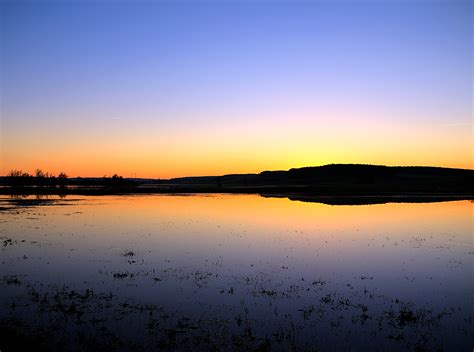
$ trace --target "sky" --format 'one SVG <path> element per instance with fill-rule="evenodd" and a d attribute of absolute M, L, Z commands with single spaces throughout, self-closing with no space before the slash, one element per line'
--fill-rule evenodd
<path fill-rule="evenodd" d="M 57 174 L 62 171 L 71 176 L 102 176 L 117 173 L 126 177 L 168 178 L 182 176 L 256 172 L 333 163 L 363 163 L 393 165 L 420 165 L 473 168 L 472 90 L 473 6 L 471 1 L 398 0 L 370 1 L 230 1 L 88 1 L 84 0 L 44 1 L 0 0 L 0 176 L 16 168 L 32 173 L 37 168 Z"/>

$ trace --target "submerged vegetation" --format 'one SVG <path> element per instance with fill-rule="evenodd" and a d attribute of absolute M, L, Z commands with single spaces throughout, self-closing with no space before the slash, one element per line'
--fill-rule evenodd
<path fill-rule="evenodd" d="M 411 222 L 404 235 L 393 232 L 390 206 L 372 223 L 358 230 L 365 223 L 352 219 L 358 228 L 337 221 L 329 227 L 318 216 L 320 207 L 314 207 L 313 212 L 298 214 L 300 220 L 311 219 L 311 226 L 301 229 L 302 224 L 289 221 L 284 212 L 278 225 L 272 221 L 255 224 L 255 218 L 221 218 L 211 209 L 189 207 L 190 202 L 211 197 L 180 197 L 184 207 L 168 212 L 164 211 L 169 196 L 149 197 L 162 204 L 153 204 L 154 213 L 138 212 L 132 196 L 111 198 L 87 197 L 68 203 L 61 200 L 54 206 L 42 206 L 49 203 L 37 202 L 23 208 L 11 207 L 0 214 L 1 266 L 0 283 L 0 349 L 5 350 L 74 351 L 187 351 L 307 351 L 330 350 L 387 350 L 432 351 L 462 350 L 470 346 L 472 333 L 471 285 L 467 281 L 472 250 L 465 246 L 466 234 L 448 233 L 450 228 L 461 229 L 470 222 L 469 214 L 454 212 L 459 208 L 441 203 L 431 214 L 432 205 L 406 205 L 424 214 L 421 223 Z M 271 216 L 284 200 L 255 198 L 270 207 L 259 207 L 258 217 Z M 324 207 L 337 216 L 349 213 L 339 208 Z M 112 209 L 121 209 L 108 220 L 95 214 L 107 214 Z M 213 198 L 218 206 L 227 206 L 220 196 Z M 184 208 L 187 215 L 177 221 L 175 216 Z M 201 234 L 207 239 L 204 247 L 199 244 Z M 122 226 L 121 218 L 127 218 L 127 226 Z M 441 216 L 440 222 L 429 221 Z M 248 197 L 231 195 L 225 197 Z"/>
<path fill-rule="evenodd" d="M 452 315 L 452 311 L 434 311 L 423 308 L 416 308 L 415 304 L 399 301 L 391 302 L 372 294 L 372 299 L 363 304 L 334 292 L 313 292 L 315 303 L 306 306 L 295 304 L 294 313 L 280 316 L 276 308 L 266 319 L 274 323 L 265 325 L 250 312 L 250 303 L 235 310 L 225 306 L 220 307 L 221 313 L 216 315 L 210 310 L 199 315 L 177 309 L 173 310 L 160 304 L 124 300 L 112 292 L 97 292 L 93 289 L 75 290 L 69 287 L 51 285 L 44 287 L 38 283 L 25 283 L 23 298 L 8 302 L 11 316 L 27 313 L 42 318 L 28 327 L 20 319 L 0 322 L 0 335 L 3 347 L 13 346 L 18 336 L 25 336 L 27 340 L 54 351 L 67 350 L 72 351 L 103 350 L 108 351 L 197 350 L 201 351 L 215 350 L 270 351 L 276 350 L 313 351 L 332 346 L 336 349 L 363 346 L 363 342 L 352 336 L 358 331 L 365 330 L 364 336 L 371 336 L 371 342 L 389 349 L 398 349 L 422 351 L 449 347 L 437 333 L 439 327 Z M 278 306 L 277 296 L 283 293 L 273 292 L 265 295 L 255 294 L 256 299 L 264 307 Z M 129 274 L 121 273 L 112 276 L 120 279 L 127 278 Z M 232 296 L 234 290 L 230 289 L 223 292 Z M 127 331 L 127 326 L 133 326 L 132 331 Z M 285 300 L 295 298 L 289 295 Z"/>

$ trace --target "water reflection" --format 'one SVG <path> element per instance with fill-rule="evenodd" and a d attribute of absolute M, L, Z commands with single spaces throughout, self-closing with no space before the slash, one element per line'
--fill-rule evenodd
<path fill-rule="evenodd" d="M 0 213 L 2 249 L 1 318 L 5 321 L 14 319 L 23 332 L 25 323 L 34 327 L 26 331 L 31 335 L 37 329 L 47 329 L 52 336 L 49 340 L 71 346 L 81 346 L 80 336 L 85 336 L 95 344 L 111 344 L 110 336 L 114 336 L 114 349 L 196 349 L 221 348 L 286 350 L 290 348 L 355 349 L 371 345 L 380 349 L 421 348 L 453 349 L 468 347 L 472 336 L 472 202 L 466 201 L 420 204 L 392 204 L 360 206 L 333 206 L 248 195 L 157 196 L 113 196 L 54 199 L 45 206 L 15 207 Z M 59 323 L 66 324 L 68 332 L 57 335 L 52 328 Z"/>

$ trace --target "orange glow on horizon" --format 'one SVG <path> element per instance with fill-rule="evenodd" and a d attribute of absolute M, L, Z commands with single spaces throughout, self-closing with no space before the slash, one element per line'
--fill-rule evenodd
<path fill-rule="evenodd" d="M 186 130 L 173 130 L 158 136 L 148 131 L 139 131 L 130 137 L 125 130 L 106 136 L 90 134 L 73 134 L 63 138 L 52 135 L 44 139 L 32 134 L 25 134 L 20 137 L 12 135 L 4 135 L 0 159 L 0 173 L 4 175 L 14 168 L 32 173 L 37 167 L 55 174 L 63 171 L 72 177 L 99 177 L 116 173 L 126 177 L 163 178 L 227 174 L 232 173 L 257 173 L 267 170 L 286 170 L 299 167 L 324 165 L 334 163 L 371 164 L 394 166 L 434 166 L 473 169 L 473 150 L 471 130 L 466 128 L 453 128 L 449 130 L 443 127 L 427 129 L 421 124 L 403 128 L 366 122 L 362 124 L 352 125 L 348 120 L 343 126 L 308 124 L 294 122 L 290 124 L 284 119 L 273 124 L 269 121 L 247 126 L 242 124 L 221 126 L 209 130 L 202 126 Z"/>

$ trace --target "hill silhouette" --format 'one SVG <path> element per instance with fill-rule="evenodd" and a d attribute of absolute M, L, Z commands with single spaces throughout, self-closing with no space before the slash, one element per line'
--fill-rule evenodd
<path fill-rule="evenodd" d="M 224 188 L 245 187 L 288 188 L 299 187 L 303 191 L 334 192 L 385 192 L 389 191 L 428 192 L 473 192 L 474 170 L 433 167 L 407 166 L 409 167 L 351 164 L 332 164 L 323 166 L 312 167 L 294 168 L 287 171 L 265 171 L 258 174 L 235 174 L 219 176 L 177 178 L 162 182 L 162 184 L 200 186 L 198 187 L 213 186 Z"/>
<path fill-rule="evenodd" d="M 96 194 L 161 193 L 255 193 L 270 196 L 283 196 L 296 200 L 326 202 L 330 204 L 341 204 L 335 197 L 344 197 L 342 202 L 348 202 L 348 197 L 352 197 L 351 204 L 365 204 L 369 202 L 367 197 L 372 197 L 371 202 L 384 202 L 385 197 L 400 199 L 422 199 L 426 201 L 435 197 L 446 199 L 454 198 L 473 199 L 474 191 L 474 170 L 436 167 L 367 165 L 359 164 L 331 164 L 323 166 L 296 168 L 285 171 L 266 171 L 256 174 L 232 174 L 220 176 L 181 177 L 167 180 L 123 178 L 117 175 L 111 178 L 57 178 L 51 177 L 47 180 L 43 177 L 25 176 L 19 172 L 0 178 L 0 194 Z"/>

